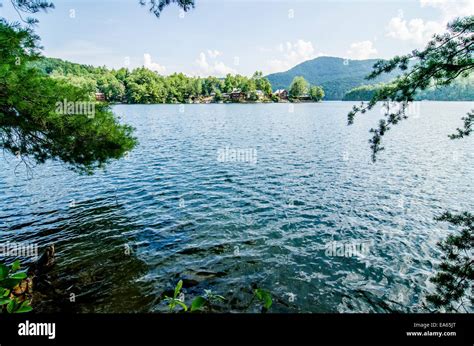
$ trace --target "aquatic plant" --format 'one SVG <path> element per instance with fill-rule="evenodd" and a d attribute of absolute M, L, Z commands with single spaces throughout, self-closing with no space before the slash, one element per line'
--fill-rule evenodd
<path fill-rule="evenodd" d="M 213 307 L 227 300 L 224 296 L 213 293 L 212 290 L 204 290 L 204 295 L 195 297 L 192 302 L 189 308 L 189 312 L 213 312 Z M 257 288 L 253 290 L 253 295 L 248 305 L 244 310 L 246 310 L 252 306 L 254 302 L 260 303 L 262 314 L 268 311 L 273 304 L 271 294 L 268 290 Z M 169 311 L 173 312 L 178 305 L 182 307 L 185 312 L 188 311 L 188 307 L 182 299 L 180 299 L 181 291 L 183 284 L 182 280 L 180 280 L 175 287 L 173 297 L 165 296 L 164 301 L 168 303 Z"/>
<path fill-rule="evenodd" d="M 24 296 L 15 296 L 14 292 L 21 291 L 19 285 L 23 284 L 28 285 L 24 280 L 28 277 L 25 272 L 20 271 L 20 261 L 17 260 L 9 267 L 3 263 L 0 263 L 0 312 L 15 313 L 21 313 L 28 312 L 32 310 L 30 299 Z"/>
<path fill-rule="evenodd" d="M 204 296 L 199 296 L 194 299 L 191 305 L 191 312 L 200 311 L 206 309 L 210 312 L 212 312 L 212 309 L 213 305 L 226 300 L 226 298 L 220 295 L 215 294 L 210 290 L 205 290 L 205 292 Z"/>
<path fill-rule="evenodd" d="M 181 279 L 177 284 L 174 290 L 173 297 L 165 296 L 164 301 L 168 303 L 169 310 L 170 312 L 174 312 L 175 308 L 178 306 L 182 307 L 184 311 L 188 311 L 188 308 L 184 302 L 181 297 L 181 290 L 183 285 L 183 281 Z"/>
<path fill-rule="evenodd" d="M 268 311 L 272 305 L 272 301 L 271 294 L 268 290 L 258 288 L 254 290 L 254 296 L 262 305 L 262 312 L 264 313 Z"/>

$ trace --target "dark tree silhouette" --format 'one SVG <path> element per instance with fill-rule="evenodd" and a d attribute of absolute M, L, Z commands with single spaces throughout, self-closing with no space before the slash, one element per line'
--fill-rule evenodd
<path fill-rule="evenodd" d="M 187 11 L 193 8 L 194 8 L 194 0 L 140 0 L 140 4 L 144 6 L 148 6 L 150 11 L 150 12 L 154 13 L 158 18 L 165 7 L 172 3 L 175 3 L 185 11 Z"/>
<path fill-rule="evenodd" d="M 444 252 L 438 273 L 429 280 L 436 285 L 436 292 L 427 296 L 427 301 L 437 309 L 442 308 L 449 312 L 454 312 L 462 311 L 469 312 L 469 305 L 471 309 L 474 304 L 474 298 L 472 295 L 474 283 L 474 261 L 472 252 L 474 248 L 474 215 L 466 212 L 456 215 L 447 212 L 436 219 L 439 221 L 445 221 L 459 227 L 463 227 L 457 235 L 449 235 L 446 240 L 438 244 L 439 248 Z"/>

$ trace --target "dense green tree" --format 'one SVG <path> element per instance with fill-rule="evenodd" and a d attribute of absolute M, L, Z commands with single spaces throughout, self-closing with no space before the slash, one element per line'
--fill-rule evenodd
<path fill-rule="evenodd" d="M 168 102 L 173 103 L 182 103 L 189 99 L 192 95 L 191 96 L 192 88 L 192 81 L 182 73 L 176 73 L 169 76 L 165 79 L 168 92 Z"/>
<path fill-rule="evenodd" d="M 146 104 L 155 103 L 166 103 L 176 92 L 172 90 L 170 86 L 166 87 L 164 79 L 152 71 L 142 67 L 134 70 L 130 73 L 127 79 L 127 89 L 126 94 L 127 100 L 131 103 L 142 103 Z"/>
<path fill-rule="evenodd" d="M 202 89 L 203 95 L 208 96 L 218 91 L 224 90 L 224 82 L 216 77 L 212 77 L 205 78 L 202 83 Z"/>
<path fill-rule="evenodd" d="M 110 160 L 119 158 L 135 146 L 136 141 L 132 136 L 132 127 L 120 125 L 108 107 L 102 104 L 95 104 L 93 97 L 88 90 L 70 84 L 60 79 L 51 78 L 28 64 L 39 57 L 38 37 L 33 34 L 31 29 L 9 24 L 4 20 L 0 20 L 0 147 L 4 150 L 18 156 L 29 168 L 32 163 L 42 163 L 49 159 L 57 159 L 69 164 L 72 168 L 82 172 L 91 173 L 95 168 L 102 167 Z M 58 107 L 64 100 L 77 104 L 93 105 L 93 113 L 77 114 L 77 108 L 70 112 L 58 111 Z"/>
<path fill-rule="evenodd" d="M 130 71 L 126 68 L 121 68 L 112 72 L 115 76 L 118 81 L 123 85 L 126 90 L 127 87 L 127 81 L 129 77 L 130 73 Z"/>
<path fill-rule="evenodd" d="M 257 101 L 259 98 L 256 92 L 254 91 L 250 91 L 252 92 L 249 92 L 248 100 L 253 101 Z"/>
<path fill-rule="evenodd" d="M 267 78 L 263 77 L 263 73 L 260 71 L 256 71 L 252 77 L 252 78 L 255 82 L 256 90 L 261 90 L 265 95 L 270 96 L 272 95 L 272 86 L 271 84 Z"/>
<path fill-rule="evenodd" d="M 382 86 L 382 84 L 372 84 L 370 85 L 363 85 L 352 89 L 345 94 L 343 100 L 352 101 L 367 101 L 373 98 L 376 93 Z"/>
<path fill-rule="evenodd" d="M 299 76 L 298 76 L 293 79 L 293 80 L 290 86 L 289 94 L 291 98 L 298 98 L 302 96 L 307 94 L 309 90 L 309 84 L 303 77 Z"/>
<path fill-rule="evenodd" d="M 98 76 L 97 81 L 97 91 L 104 93 L 105 97 L 107 101 L 121 102 L 125 95 L 125 88 L 122 82 L 119 81 L 115 76 L 115 75 L 109 72 L 106 72 Z"/>
<path fill-rule="evenodd" d="M 236 76 L 230 75 L 232 74 L 227 74 L 224 80 L 224 92 L 229 93 L 233 91 L 237 86 L 238 85 L 237 83 Z"/>
<path fill-rule="evenodd" d="M 84 89 L 90 93 L 101 92 L 105 94 L 107 101 L 131 103 L 180 103 L 198 100 L 203 97 L 207 97 L 218 91 L 222 94 L 237 89 L 250 94 L 260 90 L 269 98 L 271 97 L 272 87 L 269 81 L 259 73 L 254 74 L 251 78 L 239 75 L 227 75 L 225 79 L 221 79 L 212 76 L 204 78 L 187 76 L 181 73 L 177 73 L 167 76 L 161 76 L 155 72 L 143 67 L 130 71 L 124 68 L 117 70 L 111 70 L 101 67 L 86 66 L 56 59 L 42 58 L 29 65 L 40 70 L 54 78 L 59 79 Z"/>
<path fill-rule="evenodd" d="M 265 95 L 270 96 L 272 95 L 272 86 L 270 82 L 267 78 L 262 78 L 257 81 L 257 89 L 262 91 Z"/>
<path fill-rule="evenodd" d="M 215 93 L 215 101 L 218 102 L 222 101 L 223 97 L 221 91 L 219 90 L 218 89 Z"/>
<path fill-rule="evenodd" d="M 65 75 L 61 74 L 55 71 L 50 75 L 52 78 L 82 89 L 85 93 L 85 95 L 91 95 L 97 91 L 97 82 L 95 78 L 91 76 L 87 75 L 77 75 L 69 74 Z"/>
<path fill-rule="evenodd" d="M 474 77 L 472 75 L 466 78 L 461 78 L 454 81 L 450 84 L 445 86 L 434 86 L 427 89 L 418 91 L 413 100 L 427 100 L 450 101 L 470 101 L 474 100 Z M 372 99 L 378 90 L 382 88 L 384 84 L 373 84 L 371 85 L 363 85 L 352 89 L 345 94 L 343 100 L 352 101 L 368 101 Z"/>
<path fill-rule="evenodd" d="M 201 78 L 197 78 L 190 80 L 189 84 L 190 86 L 189 94 L 194 97 L 199 96 L 203 94 L 203 82 Z"/>
<path fill-rule="evenodd" d="M 314 101 L 318 102 L 322 100 L 324 96 L 324 91 L 321 87 L 317 86 L 311 86 L 309 90 L 309 95 L 313 101 Z"/>

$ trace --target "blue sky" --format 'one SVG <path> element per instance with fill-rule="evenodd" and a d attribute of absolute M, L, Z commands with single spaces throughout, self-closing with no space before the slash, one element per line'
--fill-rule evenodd
<path fill-rule="evenodd" d="M 41 37 L 45 55 L 93 65 L 105 65 L 112 68 L 146 66 L 163 74 L 182 72 L 191 75 L 212 75 L 221 76 L 229 72 L 250 75 L 257 69 L 267 73 L 286 70 L 303 61 L 322 55 L 336 56 L 354 59 L 389 57 L 423 47 L 432 33 L 442 30 L 448 20 L 458 15 L 474 14 L 474 0 L 400 0 L 392 1 L 358 0 L 333 1 L 313 0 L 274 1 L 266 0 L 196 0 L 196 8 L 184 14 L 175 4 L 166 8 L 158 20 L 135 0 L 55 0 L 56 8 L 45 14 L 38 14 L 39 24 L 36 30 Z M 20 19 L 7 0 L 0 0 L 3 4 L 0 15 L 12 21 Z"/>

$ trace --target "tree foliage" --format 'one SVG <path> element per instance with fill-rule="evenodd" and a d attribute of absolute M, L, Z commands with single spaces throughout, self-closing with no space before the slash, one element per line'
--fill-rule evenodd
<path fill-rule="evenodd" d="M 305 61 L 295 66 L 287 71 L 272 73 L 267 76 L 274 89 L 288 89 L 295 76 L 302 76 L 312 85 L 319 85 L 325 90 L 325 100 L 341 100 L 348 91 L 354 88 L 367 83 L 366 77 L 372 70 L 373 65 L 377 62 L 377 59 L 357 60 L 348 60 L 336 57 L 321 56 L 314 59 Z M 397 73 L 394 72 L 381 75 L 373 81 L 376 83 L 383 83 L 388 82 L 396 77 Z"/>
<path fill-rule="evenodd" d="M 136 141 L 132 136 L 132 127 L 120 125 L 106 104 L 96 103 L 88 91 L 78 86 L 74 86 L 65 81 L 48 77 L 36 69 L 29 66 L 30 62 L 39 59 L 38 37 L 28 28 L 23 28 L 16 24 L 8 24 L 5 20 L 0 21 L 0 148 L 17 156 L 29 167 L 34 163 L 43 163 L 49 159 L 59 159 L 81 172 L 91 173 L 95 168 L 102 167 L 112 159 L 118 159 L 135 146 Z M 65 101 L 75 103 L 86 103 L 94 105 L 94 114 L 90 115 L 67 113 L 58 113 L 58 102 Z"/>
<path fill-rule="evenodd" d="M 435 86 L 444 86 L 449 85 L 459 77 L 467 77 L 474 67 L 474 16 L 459 18 L 448 24 L 448 29 L 446 33 L 434 36 L 423 51 L 415 50 L 410 54 L 402 56 L 397 56 L 390 60 L 377 62 L 374 66 L 374 70 L 367 78 L 372 79 L 382 74 L 392 72 L 397 69 L 404 72 L 390 83 L 385 84 L 377 90 L 370 101 L 354 107 L 348 115 L 348 123 L 353 124 L 356 114 L 365 112 L 371 109 L 379 102 L 383 102 L 386 110 L 384 119 L 380 119 L 378 128 L 371 129 L 372 137 L 370 141 L 372 152 L 372 158 L 375 162 L 377 153 L 384 149 L 381 144 L 382 138 L 390 128 L 408 117 L 406 111 L 409 102 L 413 101 L 419 92 Z M 472 118 L 467 117 L 468 121 L 462 131 L 464 136 L 470 135 Z M 397 102 L 401 106 L 391 107 L 391 102 Z"/>
<path fill-rule="evenodd" d="M 313 101 L 314 101 L 318 102 L 322 100 L 324 96 L 324 90 L 319 86 L 311 86 L 309 90 L 309 95 Z"/>
<path fill-rule="evenodd" d="M 150 12 L 154 13 L 155 16 L 159 17 L 161 13 L 165 7 L 172 3 L 175 3 L 181 8 L 185 11 L 187 11 L 193 8 L 194 8 L 194 0 L 141 0 L 139 1 L 142 6 L 148 6 Z"/>
<path fill-rule="evenodd" d="M 216 94 L 216 101 L 225 93 L 229 93 L 236 89 L 250 94 L 260 90 L 269 98 L 272 93 L 272 86 L 259 70 L 251 77 L 228 74 L 223 80 L 213 76 L 205 77 L 190 77 L 180 73 L 175 73 L 168 76 L 163 76 L 144 67 L 137 68 L 131 71 L 124 68 L 117 70 L 110 70 L 104 67 L 87 66 L 51 58 L 43 58 L 31 65 L 56 79 L 68 81 L 72 84 L 86 89 L 90 92 L 100 92 L 104 94 L 107 101 L 114 102 L 151 104 L 156 103 L 186 103 Z"/>
<path fill-rule="evenodd" d="M 293 80 L 290 86 L 289 93 L 290 97 L 295 98 L 301 97 L 302 96 L 308 93 L 309 89 L 309 83 L 302 76 L 298 76 L 293 79 Z"/>
<path fill-rule="evenodd" d="M 469 76 L 471 77 L 458 79 L 449 85 L 443 86 L 434 86 L 427 89 L 418 91 L 414 99 L 415 101 L 424 100 L 451 101 L 474 101 L 474 76 Z M 370 101 L 374 96 L 383 86 L 383 84 L 367 84 L 352 89 L 345 93 L 343 100 L 346 101 Z"/>
<path fill-rule="evenodd" d="M 474 286 L 474 261 L 473 257 L 474 243 L 474 215 L 467 212 L 455 215 L 446 212 L 436 220 L 448 222 L 455 226 L 463 228 L 458 233 L 450 235 L 443 241 L 438 244 L 439 248 L 443 251 L 442 262 L 439 267 L 439 272 L 429 280 L 436 285 L 436 292 L 427 296 L 427 301 L 433 305 L 437 309 L 444 308 L 444 310 L 449 312 L 458 311 L 470 312 L 474 304 L 473 288 Z"/>

